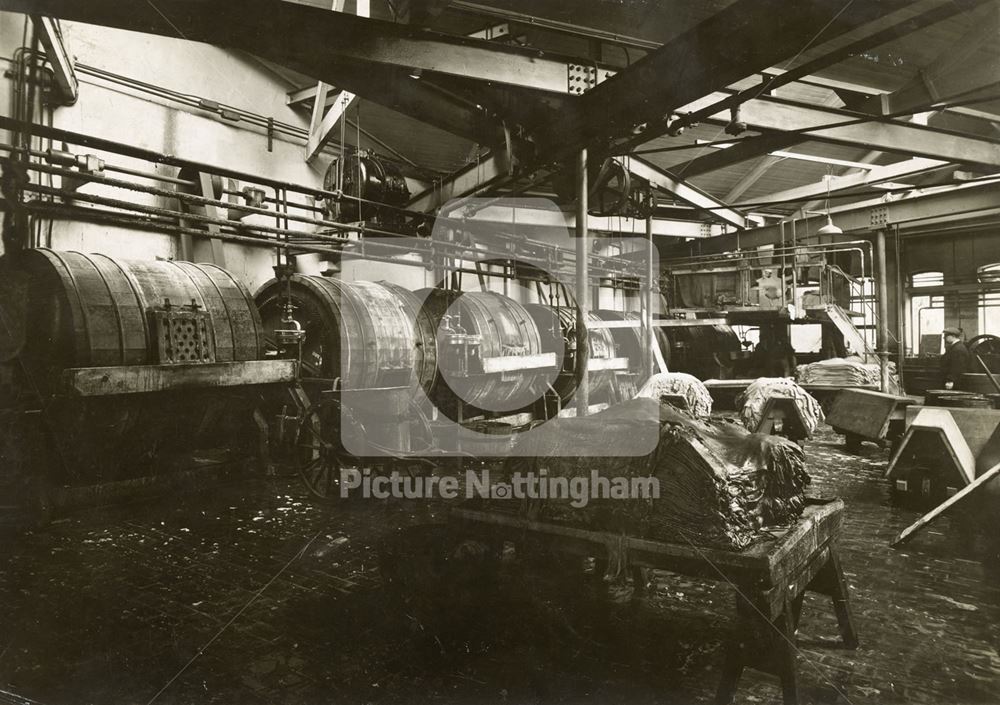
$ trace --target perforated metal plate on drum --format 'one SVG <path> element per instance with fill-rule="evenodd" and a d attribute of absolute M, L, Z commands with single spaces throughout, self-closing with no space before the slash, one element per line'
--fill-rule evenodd
<path fill-rule="evenodd" d="M 152 327 L 156 341 L 158 360 L 161 364 L 178 363 L 208 363 L 216 361 L 214 341 L 210 333 L 210 318 L 208 313 L 199 311 L 155 310 L 151 312 Z"/>

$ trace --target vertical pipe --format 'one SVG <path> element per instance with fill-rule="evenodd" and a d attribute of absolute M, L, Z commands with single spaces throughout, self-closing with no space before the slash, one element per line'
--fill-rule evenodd
<path fill-rule="evenodd" d="M 587 416 L 589 408 L 589 376 L 588 372 L 589 348 L 587 321 L 590 308 L 589 274 L 588 217 L 587 149 L 583 148 L 579 153 L 577 163 L 576 186 L 576 288 L 577 310 L 576 333 L 576 362 L 577 384 L 576 399 L 577 417 Z"/>
<path fill-rule="evenodd" d="M 647 255 L 645 285 L 643 292 L 644 306 L 643 332 L 646 362 L 646 377 L 650 378 L 654 374 L 655 362 L 653 347 L 656 343 L 653 334 L 653 314 L 652 310 L 653 296 L 652 292 L 654 271 L 653 269 L 654 251 L 652 225 L 652 213 L 653 209 L 652 194 L 648 194 L 649 210 L 646 220 Z"/>
<path fill-rule="evenodd" d="M 880 385 L 882 393 L 887 393 L 889 386 L 888 357 L 888 281 L 886 261 L 886 233 L 884 229 L 879 229 L 876 233 L 876 252 L 878 275 L 878 306 L 877 341 L 880 366 Z"/>
<path fill-rule="evenodd" d="M 786 263 L 785 230 L 785 221 L 783 220 L 779 222 L 779 227 L 781 239 L 781 249 L 779 271 L 781 302 L 782 307 L 784 307 L 786 303 L 786 295 L 784 283 L 785 279 Z"/>
<path fill-rule="evenodd" d="M 797 309 L 796 302 L 796 290 L 798 285 L 797 278 L 797 244 L 796 222 L 793 218 L 791 222 L 791 237 L 792 259 L 792 266 L 791 273 L 792 277 L 791 292 L 791 307 L 795 314 L 793 318 L 800 318 L 803 314 Z"/>
<path fill-rule="evenodd" d="M 893 229 L 894 241 L 894 261 L 896 273 L 895 284 L 896 317 L 897 358 L 897 374 L 899 378 L 901 388 L 905 388 L 905 384 L 903 368 L 905 356 L 905 335 L 904 322 L 905 318 L 904 285 L 902 277 L 903 268 L 901 258 L 901 246 L 899 228 L 897 223 Z"/>

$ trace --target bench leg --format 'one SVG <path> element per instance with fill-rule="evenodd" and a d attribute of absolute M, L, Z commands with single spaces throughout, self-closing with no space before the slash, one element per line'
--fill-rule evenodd
<path fill-rule="evenodd" d="M 775 622 L 776 633 L 773 637 L 772 641 L 775 647 L 784 705 L 798 705 L 798 683 L 796 659 L 797 651 L 795 644 L 795 632 L 797 619 L 792 601 L 786 600 L 782 614 Z"/>
<path fill-rule="evenodd" d="M 257 441 L 257 452 L 256 459 L 266 477 L 273 477 L 276 473 L 276 469 L 271 455 L 270 428 L 268 423 L 263 413 L 258 409 L 254 409 L 252 418 L 256 429 Z"/>
<path fill-rule="evenodd" d="M 804 601 L 805 593 L 803 592 L 791 601 L 792 628 L 797 633 Z"/>
<path fill-rule="evenodd" d="M 744 663 L 743 648 L 741 644 L 731 643 L 726 649 L 721 679 L 717 691 L 715 701 L 716 705 L 731 705 L 737 686 L 745 666 Z"/>
<path fill-rule="evenodd" d="M 810 585 L 808 589 L 830 596 L 837 620 L 840 634 L 845 646 L 850 649 L 858 648 L 859 641 L 850 605 L 848 585 L 842 569 L 838 554 L 835 549 L 831 548 L 829 558 Z"/>
<path fill-rule="evenodd" d="M 738 631 L 726 648 L 721 678 L 716 694 L 715 705 L 729 705 L 733 700 L 743 669 L 750 667 L 777 676 L 780 680 L 784 705 L 798 705 L 798 686 L 795 639 L 796 608 L 793 600 L 785 600 L 781 614 L 773 621 L 763 615 L 743 597 L 737 595 Z"/>

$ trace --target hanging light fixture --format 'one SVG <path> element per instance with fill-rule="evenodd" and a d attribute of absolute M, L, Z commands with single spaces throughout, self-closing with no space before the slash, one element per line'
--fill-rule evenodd
<path fill-rule="evenodd" d="M 817 235 L 843 235 L 843 230 L 832 222 L 832 219 L 829 213 L 827 213 L 827 223 L 817 230 Z"/>
<path fill-rule="evenodd" d="M 816 235 L 823 236 L 842 235 L 844 231 L 833 223 L 830 211 L 830 184 L 832 177 L 829 166 L 826 178 L 827 185 L 826 214 L 827 220 L 826 224 L 818 229 Z"/>

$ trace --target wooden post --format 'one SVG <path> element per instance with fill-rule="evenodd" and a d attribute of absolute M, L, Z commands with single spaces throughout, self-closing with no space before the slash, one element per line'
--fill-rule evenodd
<path fill-rule="evenodd" d="M 589 352 L 589 338 L 587 328 L 587 320 L 590 309 L 588 223 L 587 148 L 582 148 L 579 153 L 577 162 L 576 195 L 576 279 L 577 316 L 576 327 L 576 356 L 577 376 L 576 405 L 578 418 L 587 415 L 589 408 L 589 376 L 588 372 Z"/>

